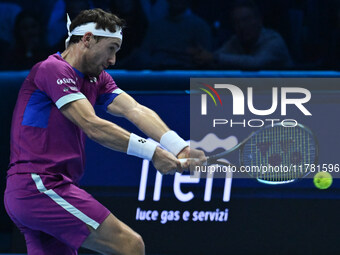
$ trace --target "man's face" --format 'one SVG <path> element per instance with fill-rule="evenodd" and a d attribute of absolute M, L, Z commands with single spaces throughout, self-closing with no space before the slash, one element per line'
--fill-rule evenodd
<path fill-rule="evenodd" d="M 243 44 L 250 45 L 256 42 L 260 33 L 262 27 L 262 23 L 261 19 L 258 14 L 254 13 L 256 12 L 251 9 L 246 7 L 241 7 L 237 8 L 233 11 L 232 16 L 235 32 L 239 39 Z"/>
<path fill-rule="evenodd" d="M 102 38 L 98 41 L 92 37 L 89 43 L 88 49 L 84 56 L 83 66 L 83 70 L 85 70 L 85 73 L 91 76 L 95 76 L 95 77 L 99 76 L 102 71 L 110 66 L 115 64 L 116 60 L 116 54 L 120 48 L 122 43 L 121 39 L 117 38 Z"/>

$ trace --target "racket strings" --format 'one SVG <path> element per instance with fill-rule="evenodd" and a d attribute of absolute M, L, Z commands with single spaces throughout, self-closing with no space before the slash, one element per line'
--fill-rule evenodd
<path fill-rule="evenodd" d="M 308 130 L 299 126 L 293 127 L 274 126 L 270 128 L 266 128 L 257 133 L 245 144 L 241 154 L 241 161 L 243 166 L 251 170 L 250 174 L 258 179 L 271 182 L 284 182 L 296 179 L 304 176 L 309 173 L 305 168 L 316 161 L 316 144 L 312 133 Z"/>

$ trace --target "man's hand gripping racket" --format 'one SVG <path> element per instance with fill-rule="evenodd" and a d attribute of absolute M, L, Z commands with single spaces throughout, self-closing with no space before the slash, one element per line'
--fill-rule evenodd
<path fill-rule="evenodd" d="M 183 170 L 187 170 L 191 167 L 195 167 L 197 164 L 198 166 L 204 164 L 207 160 L 207 158 L 202 150 L 199 150 L 191 148 L 189 146 L 185 148 L 184 148 L 177 156 L 181 164 L 182 171 Z"/>

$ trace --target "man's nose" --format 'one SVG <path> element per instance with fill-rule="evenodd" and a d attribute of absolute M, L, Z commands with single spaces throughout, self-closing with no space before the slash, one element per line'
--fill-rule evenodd
<path fill-rule="evenodd" d="M 108 59 L 109 66 L 110 65 L 114 65 L 116 61 L 116 55 L 114 55 Z"/>

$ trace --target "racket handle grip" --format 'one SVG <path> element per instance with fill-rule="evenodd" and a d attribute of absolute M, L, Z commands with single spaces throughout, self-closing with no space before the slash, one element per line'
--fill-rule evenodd
<path fill-rule="evenodd" d="M 196 162 L 197 162 L 201 161 L 197 158 L 182 158 L 178 160 L 181 162 L 181 166 L 182 165 L 188 161 L 188 160 L 192 160 Z M 206 165 L 207 163 L 208 162 L 204 162 L 203 165 Z"/>
<path fill-rule="evenodd" d="M 187 161 L 188 160 L 190 159 L 188 158 L 182 158 L 178 160 L 180 161 L 182 168 L 183 166 Z"/>
<path fill-rule="evenodd" d="M 182 164 L 186 162 L 189 158 L 180 158 L 179 160 Z"/>

